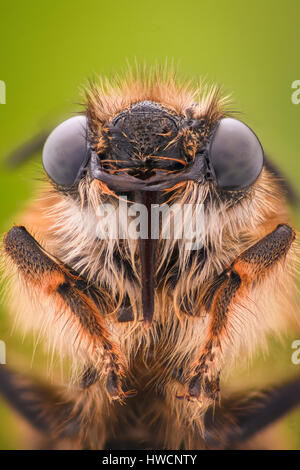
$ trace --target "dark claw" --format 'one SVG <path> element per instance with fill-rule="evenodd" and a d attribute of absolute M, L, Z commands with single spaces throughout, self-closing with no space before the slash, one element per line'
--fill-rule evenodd
<path fill-rule="evenodd" d="M 202 386 L 202 382 L 201 375 L 197 374 L 199 375 L 194 376 L 190 382 L 189 385 L 189 392 L 190 396 L 196 398 L 200 396 Z"/>
<path fill-rule="evenodd" d="M 110 371 L 107 378 L 106 387 L 108 392 L 110 396 L 113 400 L 124 399 L 128 397 L 132 397 L 137 395 L 137 391 L 135 390 L 126 390 L 126 391 L 122 388 L 121 381 L 120 377 L 117 375 L 115 371 Z"/>
<path fill-rule="evenodd" d="M 120 380 L 118 376 L 114 371 L 110 371 L 107 378 L 106 387 L 108 392 L 111 397 L 111 398 L 115 399 L 120 398 L 123 394 L 123 392 L 120 386 Z"/>

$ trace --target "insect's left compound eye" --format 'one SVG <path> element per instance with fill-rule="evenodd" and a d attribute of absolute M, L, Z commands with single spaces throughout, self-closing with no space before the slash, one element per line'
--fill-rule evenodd
<path fill-rule="evenodd" d="M 208 156 L 210 165 L 215 175 L 216 182 L 219 188 L 227 190 L 240 190 L 249 186 L 255 181 L 262 171 L 264 158 L 263 150 L 259 140 L 252 130 L 244 123 L 235 119 L 229 118 L 223 118 L 218 124 L 209 147 Z"/>
<path fill-rule="evenodd" d="M 89 151 L 87 143 L 87 120 L 85 116 L 76 116 L 65 121 L 55 128 L 46 140 L 43 151 L 43 166 L 49 177 L 57 184 L 63 186 L 70 187 L 80 178 L 81 174 L 89 159 Z"/>

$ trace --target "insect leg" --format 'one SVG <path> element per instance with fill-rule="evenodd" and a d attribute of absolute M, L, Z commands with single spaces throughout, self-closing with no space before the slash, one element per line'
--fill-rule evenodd
<path fill-rule="evenodd" d="M 298 205 L 299 201 L 299 196 L 296 190 L 290 182 L 276 165 L 265 155 L 264 158 L 264 163 L 265 167 L 276 179 L 279 185 L 283 192 L 286 196 L 288 201 L 293 205 Z"/>
<path fill-rule="evenodd" d="M 45 433 L 49 438 L 68 437 L 76 437 L 79 431 L 80 426 L 80 422 L 72 412 L 73 406 L 72 402 L 65 400 L 59 392 L 53 386 L 51 387 L 38 383 L 31 379 L 13 371 L 6 366 L 0 366 L 0 393 L 15 410 L 21 415 L 35 428 L 39 431 Z"/>
<path fill-rule="evenodd" d="M 89 287 L 84 279 L 75 275 L 72 271 L 46 252 L 32 236 L 28 233 L 24 227 L 16 226 L 9 231 L 4 238 L 4 247 L 5 253 L 13 264 L 24 283 L 25 288 L 29 291 L 29 295 L 35 296 L 43 308 L 43 301 L 50 300 L 55 309 L 55 316 L 64 315 L 71 326 L 75 326 L 76 336 L 74 343 L 84 350 L 84 354 L 98 371 L 105 374 L 107 390 L 111 398 L 121 398 L 124 394 L 121 387 L 121 380 L 124 374 L 124 369 L 119 348 L 112 341 L 106 327 L 105 320 L 101 314 L 101 294 L 95 289 Z"/>
<path fill-rule="evenodd" d="M 5 163 L 8 168 L 13 168 L 18 167 L 23 164 L 32 158 L 36 153 L 41 151 L 46 140 L 51 131 L 51 127 L 48 129 L 44 129 L 39 132 L 31 137 L 26 141 L 13 150 L 7 155 L 3 158 Z"/>
<path fill-rule="evenodd" d="M 217 397 L 219 390 L 220 361 L 222 354 L 222 343 L 226 335 L 231 310 L 234 303 L 245 298 L 249 290 L 255 283 L 259 282 L 268 274 L 268 270 L 287 254 L 295 237 L 295 233 L 292 228 L 287 225 L 278 225 L 276 229 L 245 251 L 218 277 L 206 296 L 206 310 L 211 316 L 211 320 L 207 339 L 192 367 L 192 373 L 187 396 L 197 398 L 203 393 L 213 399 Z"/>
<path fill-rule="evenodd" d="M 236 448 L 255 435 L 296 407 L 300 405 L 300 380 L 299 378 L 268 390 L 264 390 L 254 395 L 250 392 L 248 396 L 235 396 L 222 400 L 222 406 L 216 406 L 215 409 L 210 408 L 205 416 L 205 439 L 208 446 L 215 448 Z"/>

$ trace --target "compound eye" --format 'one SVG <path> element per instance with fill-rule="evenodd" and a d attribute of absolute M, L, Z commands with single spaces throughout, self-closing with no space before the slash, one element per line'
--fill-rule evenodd
<path fill-rule="evenodd" d="M 63 186 L 71 186 L 79 179 L 83 169 L 87 164 L 89 157 L 89 152 L 87 142 L 87 120 L 85 116 L 76 116 L 65 121 L 54 129 L 47 139 L 44 146 L 42 159 L 44 168 L 49 177 L 57 184 Z"/>
<path fill-rule="evenodd" d="M 218 124 L 209 147 L 208 155 L 210 164 L 214 172 L 218 187 L 227 190 L 240 190 L 249 186 L 257 179 L 261 172 L 263 167 L 264 155 L 262 147 L 257 137 L 251 129 L 244 123 L 235 119 L 229 118 L 223 118 Z"/>

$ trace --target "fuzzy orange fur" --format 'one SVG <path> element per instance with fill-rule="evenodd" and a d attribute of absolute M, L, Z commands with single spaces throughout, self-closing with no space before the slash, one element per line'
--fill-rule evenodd
<path fill-rule="evenodd" d="M 39 199 L 34 202 L 20 220 L 48 253 L 64 265 L 69 265 L 102 292 L 110 287 L 109 300 L 105 312 L 96 312 L 95 306 L 89 306 L 99 320 L 104 316 L 108 334 L 120 352 L 128 387 L 138 391 L 137 398 L 128 398 L 123 405 L 109 399 L 105 391 L 103 376 L 87 390 L 80 390 L 76 384 L 76 373 L 73 388 L 65 394 L 74 400 L 74 410 L 80 409 L 82 425 L 78 439 L 68 446 L 83 447 L 87 442 L 90 447 L 99 448 L 117 432 L 135 433 L 128 423 L 135 412 L 150 429 L 156 429 L 156 442 L 163 442 L 166 448 L 194 448 L 205 447 L 203 418 L 207 409 L 213 405 L 213 400 L 204 396 L 192 401 L 180 400 L 176 397 L 186 394 L 186 384 L 196 359 L 210 334 L 210 314 L 205 309 L 203 300 L 215 277 L 235 262 L 239 255 L 276 228 L 277 224 L 289 224 L 286 202 L 274 177 L 265 168 L 259 178 L 238 202 L 231 204 L 222 199 L 211 182 L 200 185 L 194 182 L 181 183 L 165 194 L 169 204 L 202 204 L 210 196 L 205 218 L 204 244 L 207 250 L 206 264 L 200 269 L 195 258 L 187 270 L 187 256 L 182 240 L 158 240 L 158 270 L 167 263 L 174 247 L 178 248 L 179 258 L 176 264 L 179 280 L 173 289 L 168 282 L 169 273 L 155 295 L 154 321 L 150 329 L 145 329 L 141 320 L 140 286 L 126 280 L 123 267 L 114 262 L 112 254 L 116 251 L 130 263 L 136 276 L 140 279 L 137 240 L 100 240 L 96 238 L 97 207 L 105 201 L 117 204 L 115 194 L 104 184 L 84 178 L 80 183 L 79 192 L 82 201 L 87 198 L 88 206 L 61 193 L 47 183 Z M 294 280 L 295 248 L 294 243 L 287 255 L 278 261 L 259 283 L 246 286 L 230 308 L 228 324 L 222 332 L 222 352 L 216 352 L 218 365 L 225 375 L 240 356 L 250 357 L 258 346 L 265 345 L 267 334 L 278 334 L 293 317 L 295 292 Z M 158 74 L 154 71 L 111 83 L 104 80 L 87 91 L 86 110 L 94 132 L 99 134 L 98 149 L 105 150 L 105 143 L 100 135 L 112 118 L 135 103 L 145 100 L 158 102 L 172 112 L 214 122 L 227 115 L 226 99 L 221 98 L 217 88 L 193 90 L 192 86 L 178 84 L 172 75 Z M 40 279 L 38 289 L 16 272 L 11 285 L 11 308 L 14 314 L 21 307 L 24 327 L 39 330 L 57 348 L 61 357 L 70 356 L 79 372 L 90 361 L 101 369 L 102 356 L 97 348 L 91 350 L 91 338 L 85 337 L 79 324 L 65 308 L 52 302 L 50 292 L 59 279 Z M 125 296 L 129 297 L 135 321 L 127 323 L 117 323 L 117 311 Z M 182 299 L 185 295 L 193 305 L 193 315 L 187 315 L 182 310 Z M 183 369 L 183 384 L 175 379 L 174 370 Z M 8 261 L 7 268 L 9 275 L 17 269 Z M 186 151 L 194 155 L 196 141 Z M 194 431 L 194 422 L 200 431 L 197 436 Z M 144 429 L 144 440 L 149 437 Z"/>

